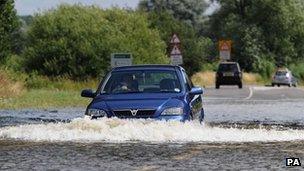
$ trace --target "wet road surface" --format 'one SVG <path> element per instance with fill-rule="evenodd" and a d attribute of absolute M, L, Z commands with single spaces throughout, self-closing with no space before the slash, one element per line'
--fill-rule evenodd
<path fill-rule="evenodd" d="M 206 113 L 205 124 L 201 125 L 197 122 L 180 123 L 176 122 L 157 122 L 149 120 L 139 120 L 131 121 L 115 119 L 93 121 L 81 119 L 84 112 L 82 108 L 42 110 L 0 110 L 0 170 L 45 170 L 49 169 L 60 170 L 187 170 L 221 170 L 225 169 L 240 170 L 283 170 L 291 168 L 285 166 L 285 157 L 298 157 L 304 165 L 304 90 L 299 88 L 279 87 L 281 88 L 247 86 L 242 89 L 235 87 L 222 87 L 218 90 L 211 88 L 205 88 L 204 106 Z M 304 169 L 304 166 L 291 169 Z"/>

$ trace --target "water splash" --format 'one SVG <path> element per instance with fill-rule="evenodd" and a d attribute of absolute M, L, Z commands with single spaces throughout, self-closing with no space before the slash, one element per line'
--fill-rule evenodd
<path fill-rule="evenodd" d="M 221 127 L 213 127 L 206 125 L 202 125 L 197 122 L 189 122 L 183 123 L 176 121 L 159 121 L 138 119 L 136 120 L 123 120 L 115 118 L 107 119 L 92 120 L 81 118 L 77 118 L 68 123 L 55 123 L 33 124 L 14 126 L 0 128 L 0 139 L 15 139 L 31 141 L 49 141 L 53 142 L 62 141 L 91 142 L 128 142 L 132 141 L 155 142 L 159 143 L 172 142 L 182 143 L 185 142 L 255 142 L 259 141 L 264 142 L 289 141 L 304 140 L 304 130 L 295 130 L 291 129 L 287 130 L 267 129 L 260 128 L 254 129 L 225 128 Z"/>

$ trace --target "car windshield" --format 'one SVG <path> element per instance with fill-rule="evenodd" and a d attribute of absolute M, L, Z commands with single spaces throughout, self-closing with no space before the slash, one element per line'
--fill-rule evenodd
<path fill-rule="evenodd" d="M 237 72 L 238 70 L 238 68 L 236 64 L 220 64 L 219 67 L 219 71 L 224 72 Z"/>
<path fill-rule="evenodd" d="M 177 76 L 176 72 L 174 71 L 145 70 L 145 71 L 123 71 L 112 72 L 110 77 L 104 87 L 101 93 L 111 94 L 128 93 L 159 93 L 163 92 L 172 93 L 179 93 L 181 90 L 180 83 Z"/>

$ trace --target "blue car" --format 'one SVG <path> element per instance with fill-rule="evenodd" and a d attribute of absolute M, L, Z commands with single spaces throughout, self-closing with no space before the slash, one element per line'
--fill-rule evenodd
<path fill-rule="evenodd" d="M 182 67 L 170 65 L 137 65 L 133 66 L 116 67 L 110 71 L 100 84 L 96 92 L 94 92 L 90 89 L 83 90 L 80 95 L 84 97 L 94 98 L 93 99 L 86 109 L 86 115 L 93 119 L 103 117 L 134 118 L 148 118 L 160 120 L 176 120 L 183 121 L 195 119 L 199 119 L 199 121 L 203 121 L 204 115 L 204 111 L 202 107 L 202 98 L 203 90 L 199 87 L 194 87 L 191 81 Z"/>

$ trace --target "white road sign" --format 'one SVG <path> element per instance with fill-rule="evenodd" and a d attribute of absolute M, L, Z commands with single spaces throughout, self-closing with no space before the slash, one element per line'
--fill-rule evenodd
<path fill-rule="evenodd" d="M 230 60 L 231 56 L 229 55 L 231 55 L 230 51 L 220 51 L 220 58 L 223 60 Z"/>
<path fill-rule="evenodd" d="M 170 56 L 171 64 L 172 65 L 179 65 L 183 64 L 183 59 L 181 54 L 177 55 L 172 55 Z"/>
<path fill-rule="evenodd" d="M 174 46 L 170 54 L 171 55 L 177 55 L 181 54 L 181 52 L 176 44 L 175 46 L 174 44 Z"/>
<path fill-rule="evenodd" d="M 173 35 L 170 41 L 170 44 L 174 46 L 173 47 L 170 53 L 170 57 L 171 65 L 179 65 L 183 64 L 183 60 L 181 52 L 178 45 L 181 43 L 180 40 L 176 34 L 173 34 Z"/>
<path fill-rule="evenodd" d="M 173 65 L 179 65 L 183 64 L 183 59 L 181 53 L 181 52 L 178 47 L 179 46 L 175 45 L 172 50 L 170 54 L 170 58 L 172 66 Z"/>
<path fill-rule="evenodd" d="M 112 54 L 111 55 L 111 66 L 112 68 L 122 66 L 128 66 L 132 65 L 132 54 L 128 53 L 114 53 Z"/>

